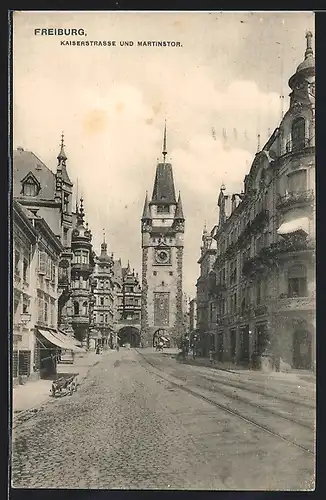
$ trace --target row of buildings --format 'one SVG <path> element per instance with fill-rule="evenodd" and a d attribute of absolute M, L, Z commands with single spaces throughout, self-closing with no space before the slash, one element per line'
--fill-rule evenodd
<path fill-rule="evenodd" d="M 52 171 L 32 152 L 19 148 L 13 153 L 13 202 L 12 213 L 13 281 L 12 337 L 14 382 L 46 376 L 56 371 L 59 352 L 77 351 L 83 348 L 89 348 L 98 344 L 112 348 L 119 342 L 130 341 L 132 335 L 128 328 L 128 322 L 140 324 L 140 307 L 141 291 L 138 276 L 129 266 L 123 268 L 120 260 L 115 260 L 113 254 L 109 255 L 104 236 L 98 256 L 92 246 L 92 234 L 85 219 L 85 213 L 82 199 L 72 208 L 73 186 L 67 171 L 67 159 L 62 138 L 56 173 Z"/>
<path fill-rule="evenodd" d="M 261 150 L 255 156 L 249 172 L 245 177 L 243 191 L 236 193 L 228 193 L 225 186 L 221 186 L 218 199 L 219 215 L 218 223 L 208 232 L 205 227 L 202 236 L 201 254 L 199 259 L 200 275 L 197 281 L 197 296 L 190 304 L 190 331 L 197 334 L 198 344 L 205 355 L 212 349 L 219 360 L 259 366 L 266 362 L 278 370 L 295 368 L 315 369 L 315 355 L 315 66 L 312 45 L 312 35 L 309 31 L 306 35 L 306 48 L 304 60 L 289 80 L 290 94 L 290 104 L 280 123 Z"/>

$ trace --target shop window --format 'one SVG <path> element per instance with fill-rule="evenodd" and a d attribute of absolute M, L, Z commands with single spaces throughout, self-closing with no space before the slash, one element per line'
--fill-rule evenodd
<path fill-rule="evenodd" d="M 294 151 L 303 149 L 305 146 L 305 122 L 304 118 L 300 117 L 293 121 L 292 126 L 291 135 L 292 133 L 292 148 Z"/>
<path fill-rule="evenodd" d="M 30 375 L 31 363 L 31 351 L 27 350 L 21 350 L 20 352 L 19 350 L 18 363 L 18 371 L 19 375 L 28 376 Z"/>
<path fill-rule="evenodd" d="M 288 274 L 288 296 L 292 298 L 298 297 L 302 297 L 307 296 L 307 274 L 306 269 L 304 265 L 294 265 L 289 269 Z"/>

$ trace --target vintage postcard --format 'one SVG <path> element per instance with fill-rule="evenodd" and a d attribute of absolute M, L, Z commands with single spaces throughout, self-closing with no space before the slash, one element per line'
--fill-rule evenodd
<path fill-rule="evenodd" d="M 313 12 L 209 12 L 17 11 L 12 13 L 12 162 L 12 249 L 13 311 L 10 335 L 12 412 L 11 486 L 15 488 L 88 489 L 312 491 L 315 487 L 316 348 L 315 295 L 315 83 L 314 16 Z"/>

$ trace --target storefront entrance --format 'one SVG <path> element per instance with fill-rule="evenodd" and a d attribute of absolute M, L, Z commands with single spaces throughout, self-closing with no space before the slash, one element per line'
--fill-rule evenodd
<path fill-rule="evenodd" d="M 249 364 L 249 326 L 246 326 L 240 330 L 240 362 L 246 365 Z"/>
<path fill-rule="evenodd" d="M 312 367 L 311 356 L 312 358 L 311 336 L 310 331 L 303 329 L 299 329 L 294 332 L 293 341 L 293 364 L 294 368 L 299 369 L 303 369 L 310 370 Z"/>

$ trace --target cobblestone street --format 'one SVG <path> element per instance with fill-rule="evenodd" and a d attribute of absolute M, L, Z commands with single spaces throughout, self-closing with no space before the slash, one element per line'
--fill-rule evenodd
<path fill-rule="evenodd" d="M 23 488 L 163 489 L 268 490 L 309 490 L 313 488 L 314 462 L 313 446 L 314 432 L 314 387 L 305 381 L 299 388 L 291 382 L 266 382 L 262 375 L 250 377 L 178 363 L 172 356 L 164 353 L 154 353 L 152 349 L 128 350 L 122 349 L 104 358 L 92 368 L 79 390 L 70 397 L 59 398 L 45 407 L 32 418 L 16 427 L 13 432 L 12 480 L 14 487 Z"/>

